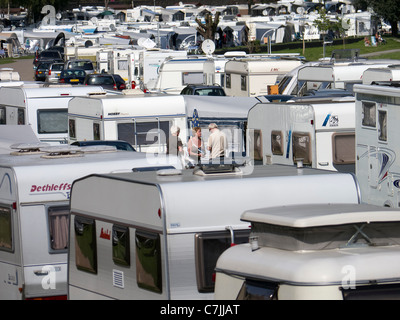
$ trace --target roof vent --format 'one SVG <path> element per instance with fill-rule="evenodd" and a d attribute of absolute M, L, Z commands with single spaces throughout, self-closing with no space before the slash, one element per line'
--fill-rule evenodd
<path fill-rule="evenodd" d="M 38 142 L 39 143 L 20 143 L 14 144 L 10 146 L 11 149 L 15 149 L 17 151 L 13 151 L 9 154 L 18 156 L 21 155 L 25 155 L 40 154 L 44 152 L 40 150 L 42 149 L 41 148 L 49 146 L 50 145 L 46 143 L 42 143 Z"/>
<path fill-rule="evenodd" d="M 64 146 L 51 146 L 44 148 L 40 148 L 41 152 L 42 151 L 46 153 L 40 157 L 44 158 L 51 159 L 57 158 L 61 158 L 78 157 L 83 156 L 84 153 L 81 148 L 77 146 L 66 145 Z"/>

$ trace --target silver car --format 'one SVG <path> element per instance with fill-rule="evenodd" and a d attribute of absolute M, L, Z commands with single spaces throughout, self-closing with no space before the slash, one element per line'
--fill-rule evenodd
<path fill-rule="evenodd" d="M 91 60 L 85 59 L 76 59 L 66 62 L 65 67 L 65 69 L 82 69 L 84 70 L 86 74 L 90 74 L 94 73 L 94 66 Z"/>
<path fill-rule="evenodd" d="M 59 77 L 61 72 L 64 68 L 64 63 L 52 63 L 49 68 L 46 72 L 46 75 L 45 82 L 54 83 L 58 83 Z"/>

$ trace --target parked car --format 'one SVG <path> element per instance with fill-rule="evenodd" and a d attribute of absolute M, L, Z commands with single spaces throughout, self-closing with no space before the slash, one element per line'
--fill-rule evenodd
<path fill-rule="evenodd" d="M 85 71 L 81 69 L 65 69 L 60 73 L 59 83 L 81 84 L 83 84 L 86 76 Z"/>
<path fill-rule="evenodd" d="M 82 146 L 105 145 L 110 146 L 115 146 L 117 150 L 132 151 L 136 151 L 133 147 L 132 145 L 125 141 L 121 140 L 92 140 L 88 141 L 76 141 L 72 143 L 71 144 L 71 145 Z"/>
<path fill-rule="evenodd" d="M 195 85 L 189 84 L 183 89 L 182 90 L 180 94 L 183 95 L 196 95 L 217 96 L 226 96 L 224 89 L 221 86 L 217 85 L 209 86 L 211 85 Z"/>
<path fill-rule="evenodd" d="M 35 71 L 34 79 L 37 81 L 45 81 L 46 77 L 46 71 L 47 73 L 50 67 L 53 62 L 51 61 L 44 61 L 40 63 L 39 64 Z"/>
<path fill-rule="evenodd" d="M 65 69 L 82 69 L 84 70 L 86 74 L 90 74 L 94 73 L 94 67 L 92 61 L 87 59 L 78 59 L 74 60 L 71 60 L 66 63 Z"/>
<path fill-rule="evenodd" d="M 34 68 L 35 70 L 41 62 L 46 61 L 50 61 L 50 60 L 54 62 L 63 62 L 62 56 L 61 55 L 59 51 L 55 50 L 45 50 L 40 53 L 41 54 L 36 55 L 33 62 Z"/>
<path fill-rule="evenodd" d="M 46 77 L 45 81 L 48 82 L 53 83 L 57 83 L 59 82 L 59 78 L 62 71 L 63 69 L 64 71 L 64 63 L 52 63 L 46 73 Z"/>
<path fill-rule="evenodd" d="M 116 74 L 110 74 L 102 73 L 100 74 L 90 74 L 86 76 L 84 83 L 86 85 L 92 85 L 101 86 L 105 89 L 114 90 L 122 90 L 126 89 L 126 85 L 124 79 L 123 81 L 122 77 Z"/>

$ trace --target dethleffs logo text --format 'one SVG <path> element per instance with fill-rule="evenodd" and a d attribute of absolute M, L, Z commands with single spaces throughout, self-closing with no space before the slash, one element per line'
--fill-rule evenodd
<path fill-rule="evenodd" d="M 54 193 L 58 192 L 65 193 L 66 193 L 67 197 L 69 197 L 69 192 L 71 188 L 71 183 L 62 183 L 58 184 L 52 184 L 36 185 L 32 185 L 30 191 L 31 194 L 35 194 Z"/>

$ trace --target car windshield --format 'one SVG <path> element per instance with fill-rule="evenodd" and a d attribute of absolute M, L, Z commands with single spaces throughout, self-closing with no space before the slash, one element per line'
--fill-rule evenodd
<path fill-rule="evenodd" d="M 92 62 L 84 61 L 73 61 L 69 66 L 70 69 L 75 68 L 81 68 L 85 70 L 93 70 L 93 66 Z"/>
<path fill-rule="evenodd" d="M 223 89 L 217 88 L 203 88 L 201 89 L 197 89 L 194 94 L 197 95 L 215 96 L 225 96 L 225 93 Z"/>
<path fill-rule="evenodd" d="M 87 82 L 87 83 L 91 85 L 95 84 L 98 85 L 113 85 L 114 83 L 113 78 L 111 77 L 99 76 L 95 76 L 97 77 L 90 77 Z"/>
<path fill-rule="evenodd" d="M 59 58 L 60 56 L 59 52 L 53 51 L 55 52 L 47 51 L 43 51 L 40 55 L 41 58 Z"/>
<path fill-rule="evenodd" d="M 61 72 L 61 77 L 74 77 L 72 76 L 79 77 L 85 77 L 85 72 L 82 70 L 65 70 Z"/>

